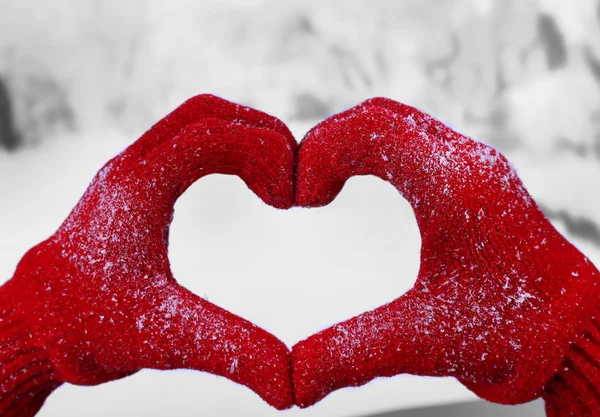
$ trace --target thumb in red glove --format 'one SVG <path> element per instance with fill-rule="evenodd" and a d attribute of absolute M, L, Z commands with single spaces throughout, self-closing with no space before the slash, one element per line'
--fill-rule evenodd
<path fill-rule="evenodd" d="M 250 388 L 275 408 L 284 409 L 293 405 L 288 348 L 272 335 L 247 321 L 212 304 L 179 286 L 171 274 L 167 252 L 168 231 L 175 201 L 193 182 L 205 175 L 217 173 L 238 175 L 266 203 L 279 208 L 289 208 L 293 201 L 293 171 L 295 140 L 281 121 L 262 113 L 207 94 L 191 99 L 163 119 L 126 150 L 106 164 L 67 219 L 54 235 L 29 251 L 19 264 L 13 278 L 0 288 L 0 416 L 34 416 L 50 393 L 64 382 L 85 385 L 93 385 L 124 377 L 144 368 L 166 369 L 189 368 L 221 375 Z"/>
<path fill-rule="evenodd" d="M 600 416 L 600 324 L 598 312 L 598 272 L 588 259 L 555 230 L 526 191 L 509 162 L 494 149 L 459 134 L 416 109 L 378 97 L 332 117 L 311 130 L 300 145 L 297 161 L 297 205 L 312 207 L 326 205 L 334 199 L 350 176 L 372 174 L 389 182 L 399 190 L 413 208 L 422 239 L 420 271 L 413 289 L 390 303 L 322 331 L 297 344 L 292 350 L 296 404 L 306 408 L 341 387 L 362 385 L 376 377 L 405 373 L 434 376 L 454 376 L 483 399 L 506 404 L 522 403 L 544 396 L 549 416 Z"/>

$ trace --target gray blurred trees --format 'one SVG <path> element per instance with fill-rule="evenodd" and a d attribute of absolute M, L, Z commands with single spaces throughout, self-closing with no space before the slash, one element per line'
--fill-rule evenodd
<path fill-rule="evenodd" d="M 13 92 L 16 123 L 28 142 L 39 133 L 75 125 L 93 130 L 115 125 L 139 133 L 189 96 L 207 91 L 257 107 L 287 119 L 319 119 L 373 95 L 384 95 L 422 108 L 469 134 L 502 147 L 525 146 L 538 152 L 567 147 L 580 150 L 600 149 L 600 23 L 597 0 L 564 1 L 554 0 L 381 0 L 375 3 L 367 0 L 345 1 L 342 8 L 338 0 L 193 1 L 130 0 L 126 2 L 3 0 L 0 15 L 0 72 Z"/>
<path fill-rule="evenodd" d="M 11 93 L 15 122 L 25 144 L 34 142 L 58 132 L 79 127 L 90 129 L 101 129 L 115 124 L 127 105 L 128 87 L 136 59 L 135 51 L 143 34 L 145 2 L 136 0 L 117 3 L 113 2 L 53 0 L 45 2 L 34 0 L 3 0 L 0 6 L 0 74 Z"/>
<path fill-rule="evenodd" d="M 15 128 L 11 98 L 5 81 L 0 77 L 0 146 L 1 146 L 8 150 L 13 150 L 20 144 L 21 140 L 19 135 Z"/>

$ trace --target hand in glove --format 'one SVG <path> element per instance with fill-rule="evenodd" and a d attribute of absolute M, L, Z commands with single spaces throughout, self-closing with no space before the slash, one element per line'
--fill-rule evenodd
<path fill-rule="evenodd" d="M 297 344 L 292 350 L 293 376 L 297 404 L 306 408 L 341 387 L 362 385 L 376 377 L 405 373 L 434 376 L 454 376 L 483 399 L 506 404 L 522 403 L 544 395 L 550 416 L 600 416 L 600 331 L 598 309 L 598 270 L 572 245 L 557 232 L 530 197 L 509 162 L 494 149 L 455 132 L 422 112 L 388 99 L 376 98 L 326 120 L 308 132 L 298 151 L 296 205 L 311 207 L 326 205 L 334 199 L 350 176 L 373 174 L 391 183 L 411 203 L 422 238 L 420 270 L 414 288 L 390 303 L 322 331 Z"/>
<path fill-rule="evenodd" d="M 264 330 L 195 295 L 177 284 L 171 273 L 167 254 L 168 230 L 176 200 L 193 182 L 205 175 L 218 173 L 238 175 L 266 203 L 279 208 L 289 208 L 293 201 L 293 171 L 295 140 L 281 121 L 262 113 L 207 94 L 191 99 L 159 122 L 136 142 L 101 169 L 76 207 L 55 234 L 29 251 L 20 262 L 12 279 L 0 288 L 0 415 L 25 417 L 34 415 L 51 392 L 64 382 L 85 385 L 98 384 L 130 375 L 143 368 L 167 369 L 189 368 L 221 375 L 250 388 L 275 408 L 284 409 L 293 405 L 288 348 L 283 343 Z"/>

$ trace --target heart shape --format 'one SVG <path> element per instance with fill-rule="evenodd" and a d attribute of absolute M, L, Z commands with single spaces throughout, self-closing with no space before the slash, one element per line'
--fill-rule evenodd
<path fill-rule="evenodd" d="M 324 121 L 310 131 L 297 149 L 296 141 L 282 122 L 264 113 L 208 95 L 193 98 L 171 113 L 101 170 L 67 220 L 52 237 L 26 253 L 11 280 L 0 289 L 0 377 L 3 393 L 0 398 L 1 415 L 33 416 L 50 393 L 64 382 L 89 385 L 120 378 L 144 368 L 188 368 L 207 371 L 246 385 L 277 409 L 310 406 L 338 388 L 361 385 L 376 377 L 406 373 L 455 377 L 481 397 L 500 403 L 521 403 L 543 395 L 550 415 L 595 412 L 600 386 L 600 324 L 595 320 L 598 270 L 553 228 L 525 190 L 509 162 L 494 149 L 459 134 L 416 109 L 385 99 L 372 99 Z M 390 303 L 322 331 L 295 345 L 291 351 L 271 334 L 187 291 L 176 283 L 170 270 L 167 252 L 169 226 L 175 201 L 195 180 L 212 173 L 237 174 L 264 202 L 278 208 L 324 206 L 333 200 L 350 176 L 373 174 L 393 184 L 412 205 L 422 237 L 421 266 L 415 288 Z"/>

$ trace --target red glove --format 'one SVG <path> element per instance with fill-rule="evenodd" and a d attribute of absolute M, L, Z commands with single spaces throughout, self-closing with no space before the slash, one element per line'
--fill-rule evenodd
<path fill-rule="evenodd" d="M 525 190 L 510 163 L 496 150 L 457 133 L 418 110 L 386 99 L 376 98 L 326 120 L 309 132 L 298 150 L 296 205 L 315 207 L 331 203 L 350 176 L 373 174 L 393 184 L 413 207 L 422 240 L 420 271 L 414 288 L 392 302 L 320 332 L 297 344 L 292 350 L 293 378 L 297 405 L 308 407 L 338 388 L 362 385 L 374 378 L 405 373 L 434 376 L 454 376 L 483 399 L 506 404 L 522 403 L 543 396 L 550 416 L 600 416 L 600 316 L 598 312 L 598 270 L 552 226 Z"/>
<path fill-rule="evenodd" d="M 162 120 L 121 154 L 106 164 L 67 219 L 54 235 L 28 252 L 20 262 L 13 278 L 0 288 L 0 415 L 25 417 L 34 415 L 51 392 L 64 382 L 85 385 L 98 384 L 130 375 L 143 368 L 167 369 L 190 368 L 221 375 L 250 388 L 275 408 L 284 409 L 293 405 L 288 348 L 271 334 L 191 293 L 177 284 L 171 273 L 167 253 L 168 228 L 172 219 L 174 203 L 187 187 L 204 175 L 219 173 L 238 175 L 266 203 L 279 208 L 289 208 L 293 201 L 293 167 L 296 142 L 282 122 L 263 113 L 211 96 L 203 95 L 191 99 Z"/>

